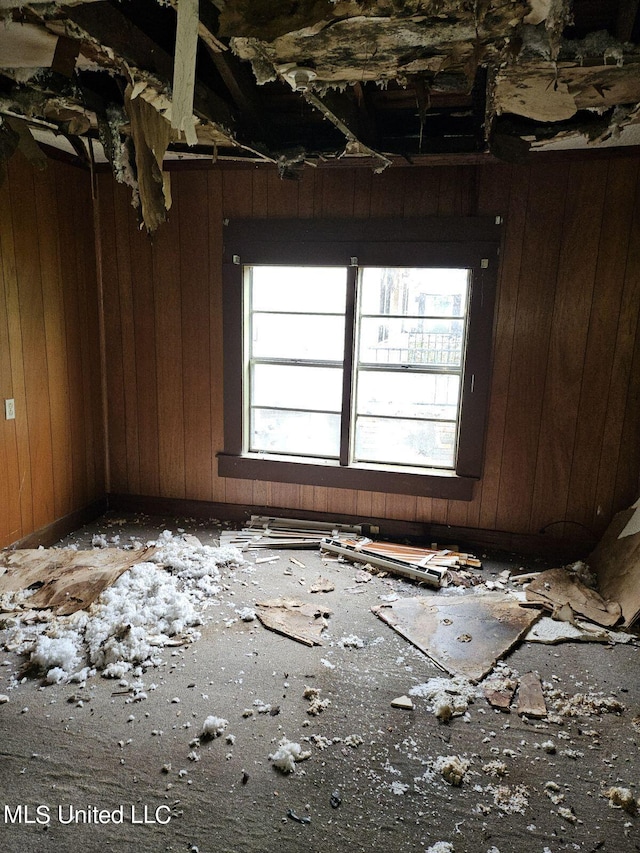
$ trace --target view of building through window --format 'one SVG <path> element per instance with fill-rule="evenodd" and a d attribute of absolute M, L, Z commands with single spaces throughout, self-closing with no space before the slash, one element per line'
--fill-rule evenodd
<path fill-rule="evenodd" d="M 455 468 L 469 285 L 469 269 L 364 267 L 353 271 L 346 267 L 255 266 L 245 267 L 245 341 L 247 426 L 246 449 L 250 452 L 392 466 Z M 355 287 L 355 299 L 347 299 L 349 286 Z"/>

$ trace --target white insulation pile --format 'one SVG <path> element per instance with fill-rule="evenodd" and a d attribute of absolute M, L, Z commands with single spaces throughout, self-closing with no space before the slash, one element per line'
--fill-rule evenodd
<path fill-rule="evenodd" d="M 120 678 L 129 672 L 139 675 L 145 669 L 162 663 L 160 650 L 178 636 L 188 643 L 200 636 L 194 628 L 202 623 L 206 607 L 220 603 L 216 597 L 222 590 L 221 568 L 233 568 L 245 562 L 237 548 L 203 546 L 195 536 L 175 537 L 167 530 L 155 542 L 156 550 L 149 562 L 136 564 L 100 595 L 87 611 L 79 611 L 69 616 L 56 616 L 48 611 L 41 612 L 42 622 L 25 625 L 18 616 L 4 633 L 4 645 L 28 656 L 30 664 L 44 673 L 48 682 L 80 681 L 99 670 L 103 676 Z"/>

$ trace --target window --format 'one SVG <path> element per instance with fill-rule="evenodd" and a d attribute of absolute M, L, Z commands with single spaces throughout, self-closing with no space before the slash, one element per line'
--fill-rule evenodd
<path fill-rule="evenodd" d="M 324 222 L 246 220 L 229 224 L 225 237 L 225 449 L 218 461 L 221 476 L 246 477 L 468 499 L 481 470 L 498 242 L 496 222 L 483 219 Z"/>

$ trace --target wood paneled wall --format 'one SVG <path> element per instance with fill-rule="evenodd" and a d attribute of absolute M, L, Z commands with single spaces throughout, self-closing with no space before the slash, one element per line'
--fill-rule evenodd
<path fill-rule="evenodd" d="M 44 172 L 37 171 L 18 153 L 10 160 L 8 178 L 0 188 L 0 546 L 6 546 L 83 508 L 104 495 L 104 461 L 96 273 L 92 203 L 88 173 L 52 161 Z M 4 420 L 4 402 L 8 398 L 15 398 L 16 420 Z"/>
<path fill-rule="evenodd" d="M 640 463 L 640 191 L 638 156 L 574 160 L 560 163 L 542 159 L 530 167 L 501 165 L 390 169 L 377 176 L 364 169 L 307 170 L 301 182 L 281 181 L 270 167 L 173 172 L 174 208 L 152 242 L 138 230 L 128 191 L 101 175 L 99 196 L 104 268 L 111 479 L 112 492 L 341 513 L 511 532 L 572 538 L 601 532 L 613 513 L 637 498 Z M 496 213 L 506 220 L 494 338 L 493 378 L 484 476 L 470 503 L 366 492 L 217 478 L 216 454 L 222 447 L 221 241 L 223 217 L 369 217 Z"/>

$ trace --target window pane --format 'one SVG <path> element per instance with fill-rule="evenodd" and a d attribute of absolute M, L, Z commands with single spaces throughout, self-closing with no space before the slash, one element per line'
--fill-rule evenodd
<path fill-rule="evenodd" d="M 385 419 L 359 416 L 356 421 L 355 452 L 356 461 L 450 468 L 454 466 L 455 442 L 456 429 L 453 423 L 424 422 L 408 420 Z"/>
<path fill-rule="evenodd" d="M 295 412 L 264 409 L 253 409 L 250 440 L 250 450 L 256 452 L 267 452 L 287 454 L 301 454 L 311 456 L 330 458 L 337 458 L 339 454 L 340 416 L 313 412 Z"/>
<path fill-rule="evenodd" d="M 314 359 L 342 362 L 344 346 L 344 316 L 332 317 L 313 315 L 303 315 L 263 314 L 257 313 L 253 315 L 253 343 L 252 356 L 260 358 Z"/>
<path fill-rule="evenodd" d="M 343 313 L 345 308 L 347 270 L 343 267 L 252 266 L 248 268 L 252 273 L 252 310 L 273 311 Z"/>
<path fill-rule="evenodd" d="M 464 317 L 466 308 L 469 273 L 467 269 L 423 268 L 377 268 L 367 267 L 362 270 L 361 291 L 361 306 L 360 310 L 362 314 L 389 314 L 446 317 Z"/>
<path fill-rule="evenodd" d="M 460 380 L 457 375 L 420 374 L 361 370 L 358 375 L 357 400 L 357 413 L 364 415 L 381 415 L 428 419 L 455 420 L 457 416 Z"/>
<path fill-rule="evenodd" d="M 252 392 L 251 396 L 253 405 L 258 406 L 294 408 L 340 412 L 342 399 L 342 370 L 337 368 L 260 364 L 255 364 L 253 368 Z"/>
<path fill-rule="evenodd" d="M 419 364 L 459 368 L 462 363 L 464 321 L 447 319 L 437 320 L 409 319 L 363 318 L 361 322 L 360 335 L 360 362 L 381 364 Z"/>

